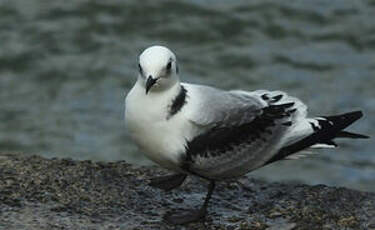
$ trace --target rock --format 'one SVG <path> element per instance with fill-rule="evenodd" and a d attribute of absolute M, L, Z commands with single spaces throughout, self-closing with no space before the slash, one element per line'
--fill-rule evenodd
<path fill-rule="evenodd" d="M 367 226 L 369 230 L 375 230 L 375 213 L 373 213 L 372 217 L 369 222 Z"/>
<path fill-rule="evenodd" d="M 75 161 L 67 159 L 47 159 L 37 156 L 25 156 L 21 154 L 0 153 L 0 229 L 310 229 L 367 229 L 373 227 L 375 208 L 375 194 L 342 188 L 329 187 L 322 185 L 312 186 L 293 184 L 267 183 L 259 180 L 240 178 L 244 186 L 233 182 L 219 183 L 214 193 L 209 209 L 210 214 L 204 222 L 175 227 L 162 222 L 162 216 L 166 211 L 197 207 L 201 204 L 206 192 L 206 182 L 197 178 L 191 178 L 179 188 L 170 192 L 164 192 L 147 186 L 148 178 L 169 173 L 157 167 L 134 167 L 125 162 L 107 163 L 87 161 Z"/>

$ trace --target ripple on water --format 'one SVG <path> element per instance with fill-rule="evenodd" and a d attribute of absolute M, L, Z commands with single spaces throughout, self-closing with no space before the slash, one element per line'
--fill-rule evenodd
<path fill-rule="evenodd" d="M 136 73 L 136 57 L 142 49 L 152 44 L 164 44 L 176 51 L 179 60 L 182 78 L 191 82 L 204 83 L 227 89 L 233 88 L 252 89 L 266 88 L 287 90 L 291 95 L 298 96 L 309 105 L 311 114 L 334 114 L 362 108 L 367 116 L 354 126 L 353 130 L 375 136 L 375 104 L 374 100 L 375 70 L 374 4 L 370 1 L 335 0 L 328 3 L 324 1 L 224 1 L 145 1 L 142 5 L 135 1 L 91 1 L 81 0 L 66 2 L 55 1 L 47 3 L 41 0 L 13 0 L 0 2 L 0 41 L 2 46 L 0 56 L 0 150 L 22 151 L 52 157 L 66 157 L 112 161 L 125 159 L 131 162 L 149 164 L 129 139 L 123 124 L 124 96 L 133 84 Z M 324 151 L 321 155 L 299 161 L 282 162 L 258 171 L 252 175 L 272 180 L 298 180 L 309 184 L 321 183 L 374 191 L 375 161 L 373 151 L 375 145 L 374 141 L 342 141 L 342 147 L 333 151 Z"/>

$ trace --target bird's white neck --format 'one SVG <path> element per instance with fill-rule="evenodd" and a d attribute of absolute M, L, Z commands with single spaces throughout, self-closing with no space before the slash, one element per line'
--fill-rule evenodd
<path fill-rule="evenodd" d="M 185 135 L 181 132 L 189 129 L 184 126 L 187 124 L 177 119 L 168 119 L 170 106 L 175 98 L 179 93 L 181 89 L 180 83 L 178 82 L 168 89 L 161 92 L 157 91 L 150 91 L 146 95 L 145 88 L 140 84 L 142 83 L 138 81 L 129 93 L 126 99 L 125 119 L 130 135 L 149 158 L 167 168 L 174 170 L 178 170 L 178 166 L 179 155 L 184 148 L 185 140 Z"/>
<path fill-rule="evenodd" d="M 172 85 L 168 88 L 161 91 L 159 90 L 150 90 L 146 95 L 145 89 L 142 82 L 143 80 L 138 79 L 137 83 L 135 85 L 132 90 L 132 94 L 137 97 L 138 102 L 137 104 L 143 107 L 139 111 L 143 110 L 142 114 L 146 114 L 156 120 L 165 119 L 168 115 L 168 109 L 171 105 L 173 100 L 177 96 L 181 89 L 181 85 L 179 81 L 177 81 Z"/>

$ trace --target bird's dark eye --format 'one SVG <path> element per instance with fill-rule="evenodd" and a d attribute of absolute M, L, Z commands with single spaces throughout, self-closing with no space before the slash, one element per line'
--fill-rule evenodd
<path fill-rule="evenodd" d="M 143 72 L 142 68 L 140 64 L 138 64 L 139 72 L 141 75 Z"/>
<path fill-rule="evenodd" d="M 169 61 L 166 67 L 166 70 L 169 71 L 170 71 L 172 66 L 172 62 L 170 61 Z"/>

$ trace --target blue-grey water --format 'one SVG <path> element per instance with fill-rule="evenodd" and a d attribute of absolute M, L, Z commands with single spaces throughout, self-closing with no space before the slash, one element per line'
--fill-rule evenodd
<path fill-rule="evenodd" d="M 284 90 L 308 103 L 310 115 L 328 115 L 362 109 L 366 116 L 353 126 L 351 130 L 375 137 L 375 0 L 313 0 L 203 1 L 146 1 L 126 0 L 86 1 L 0 0 L 0 151 L 22 152 L 53 157 L 109 161 L 126 160 L 135 164 L 150 164 L 128 138 L 123 120 L 124 98 L 134 82 L 137 69 L 137 55 L 146 47 L 155 44 L 167 45 L 175 52 L 180 63 L 181 78 L 189 82 L 208 84 L 225 89 L 238 88 L 248 90 L 263 89 Z M 254 172 L 248 175 L 274 181 L 297 181 L 310 184 L 320 183 L 375 192 L 375 139 L 364 140 L 340 140 L 338 149 L 321 151 L 316 155 L 307 159 L 281 162 Z"/>

